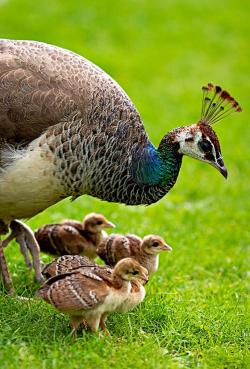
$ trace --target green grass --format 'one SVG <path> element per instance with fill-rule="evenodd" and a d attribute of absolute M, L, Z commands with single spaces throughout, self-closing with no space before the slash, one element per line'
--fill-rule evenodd
<path fill-rule="evenodd" d="M 231 117 L 215 126 L 220 139 L 225 162 L 230 173 L 227 182 L 211 167 L 188 158 L 184 160 L 178 181 L 170 194 L 157 204 L 147 207 L 126 207 L 122 205 L 110 204 L 85 196 L 72 203 L 67 200 L 47 210 L 28 222 L 34 228 L 49 222 L 58 221 L 65 217 L 80 219 L 89 211 L 102 212 L 117 225 L 117 232 L 133 232 L 142 235 L 153 233 L 162 235 L 173 248 L 173 253 L 162 256 L 159 270 L 147 286 L 146 300 L 135 310 L 126 314 L 113 314 L 107 322 L 113 339 L 87 334 L 75 340 L 69 336 L 68 319 L 43 302 L 18 300 L 0 295 L 0 368 L 26 368 L 87 368 L 132 368 L 177 369 L 181 368 L 244 369 L 250 366 L 247 347 L 247 249 L 249 242 L 247 211 L 249 211 L 249 117 L 249 33 L 249 2 L 179 0 L 129 1 L 87 0 L 38 2 L 30 1 L 0 1 L 1 37 L 40 40 L 71 49 L 86 56 L 109 72 L 126 90 L 140 111 L 152 141 L 157 144 L 163 135 L 173 127 L 197 120 L 200 111 L 201 85 L 210 81 L 220 84 L 229 90 L 243 106 L 243 113 Z M 22 296 L 32 296 L 37 286 L 26 268 L 14 242 L 6 251 L 17 291 Z M 48 256 L 42 255 L 43 262 L 49 260 Z"/>

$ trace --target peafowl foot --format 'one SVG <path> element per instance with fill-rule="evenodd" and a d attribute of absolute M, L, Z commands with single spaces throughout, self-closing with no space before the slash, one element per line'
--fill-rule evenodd
<path fill-rule="evenodd" d="M 44 279 L 41 272 L 40 253 L 40 249 L 33 232 L 30 227 L 18 220 L 13 220 L 10 224 L 11 233 L 2 243 L 5 248 L 14 238 L 20 246 L 20 250 L 24 257 L 25 262 L 26 266 L 30 269 L 34 268 L 36 280 L 41 283 Z M 32 262 L 30 258 L 29 251 L 32 257 Z"/>

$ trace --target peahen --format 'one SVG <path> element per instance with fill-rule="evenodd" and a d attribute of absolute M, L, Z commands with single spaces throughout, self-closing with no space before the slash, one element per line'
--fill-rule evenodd
<path fill-rule="evenodd" d="M 33 41 L 18 41 L 1 39 L 0 44 L 0 211 L 0 234 L 6 233 L 10 226 L 12 233 L 8 238 L 16 238 L 22 248 L 27 247 L 35 252 L 34 263 L 38 280 L 40 276 L 40 266 L 37 251 L 38 246 L 30 229 L 17 219 L 31 217 L 53 204 L 69 196 L 74 199 L 83 194 L 88 194 L 106 201 L 124 203 L 130 205 L 151 204 L 161 199 L 175 184 L 181 165 L 184 154 L 208 163 L 215 167 L 226 177 L 227 173 L 222 157 L 218 138 L 210 126 L 232 111 L 241 111 L 240 106 L 228 93 L 217 86 L 209 84 L 203 88 L 204 95 L 201 118 L 198 123 L 173 129 L 163 137 L 157 149 L 150 141 L 143 125 L 140 115 L 127 95 L 117 83 L 102 70 L 81 56 L 55 46 Z M 11 281 L 3 251 L 3 246 L 0 241 L 0 264 L 5 285 L 12 292 Z"/>

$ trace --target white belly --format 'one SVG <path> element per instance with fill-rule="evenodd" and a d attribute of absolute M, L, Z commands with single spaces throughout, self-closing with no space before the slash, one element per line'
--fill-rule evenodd
<path fill-rule="evenodd" d="M 136 284 L 137 288 L 135 289 L 132 288 L 130 293 L 129 294 L 128 298 L 123 301 L 121 305 L 120 304 L 116 310 L 116 311 L 121 312 L 126 312 L 134 308 L 144 300 L 146 292 L 144 286 L 138 282 Z"/>
<path fill-rule="evenodd" d="M 62 197 L 63 192 L 61 187 L 52 173 L 53 167 L 53 158 L 51 154 L 46 153 L 40 148 L 36 146 L 32 151 L 29 151 L 15 160 L 12 164 L 0 173 L 0 218 L 6 222 L 16 218 L 27 218 L 33 216 L 51 205 L 59 201 Z"/>

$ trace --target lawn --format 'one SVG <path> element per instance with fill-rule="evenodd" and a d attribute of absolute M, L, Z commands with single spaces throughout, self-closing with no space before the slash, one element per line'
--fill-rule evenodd
<path fill-rule="evenodd" d="M 233 115 L 215 126 L 229 173 L 227 181 L 212 167 L 185 157 L 177 183 L 169 194 L 158 203 L 148 207 L 129 207 L 104 202 L 85 196 L 73 202 L 65 200 L 28 221 L 32 228 L 66 218 L 82 219 L 85 213 L 94 211 L 103 213 L 117 225 L 117 232 L 132 232 L 142 236 L 150 233 L 161 234 L 173 248 L 173 253 L 161 256 L 159 271 L 150 280 L 145 301 L 136 309 L 126 314 L 114 314 L 107 321 L 112 338 L 99 338 L 95 335 L 87 334 L 75 340 L 69 334 L 68 319 L 43 302 L 18 300 L 0 295 L 0 369 L 51 368 L 84 369 L 128 368 L 177 369 L 181 368 L 242 369 L 249 367 L 247 324 L 247 250 L 249 243 L 249 153 L 249 91 L 250 29 L 248 1 L 232 1 L 160 0 L 148 1 L 136 0 L 115 2 L 106 0 L 39 1 L 3 0 L 0 4 L 0 33 L 3 38 L 32 39 L 55 44 L 78 52 L 102 67 L 120 83 L 138 107 L 152 141 L 157 144 L 165 133 L 174 127 L 194 122 L 199 118 L 201 103 L 201 85 L 210 81 L 221 85 L 232 93 L 243 107 L 243 113 Z M 32 297 L 37 286 L 27 269 L 14 242 L 6 251 L 18 295 Z M 41 255 L 44 262 L 49 260 L 49 256 Z"/>

